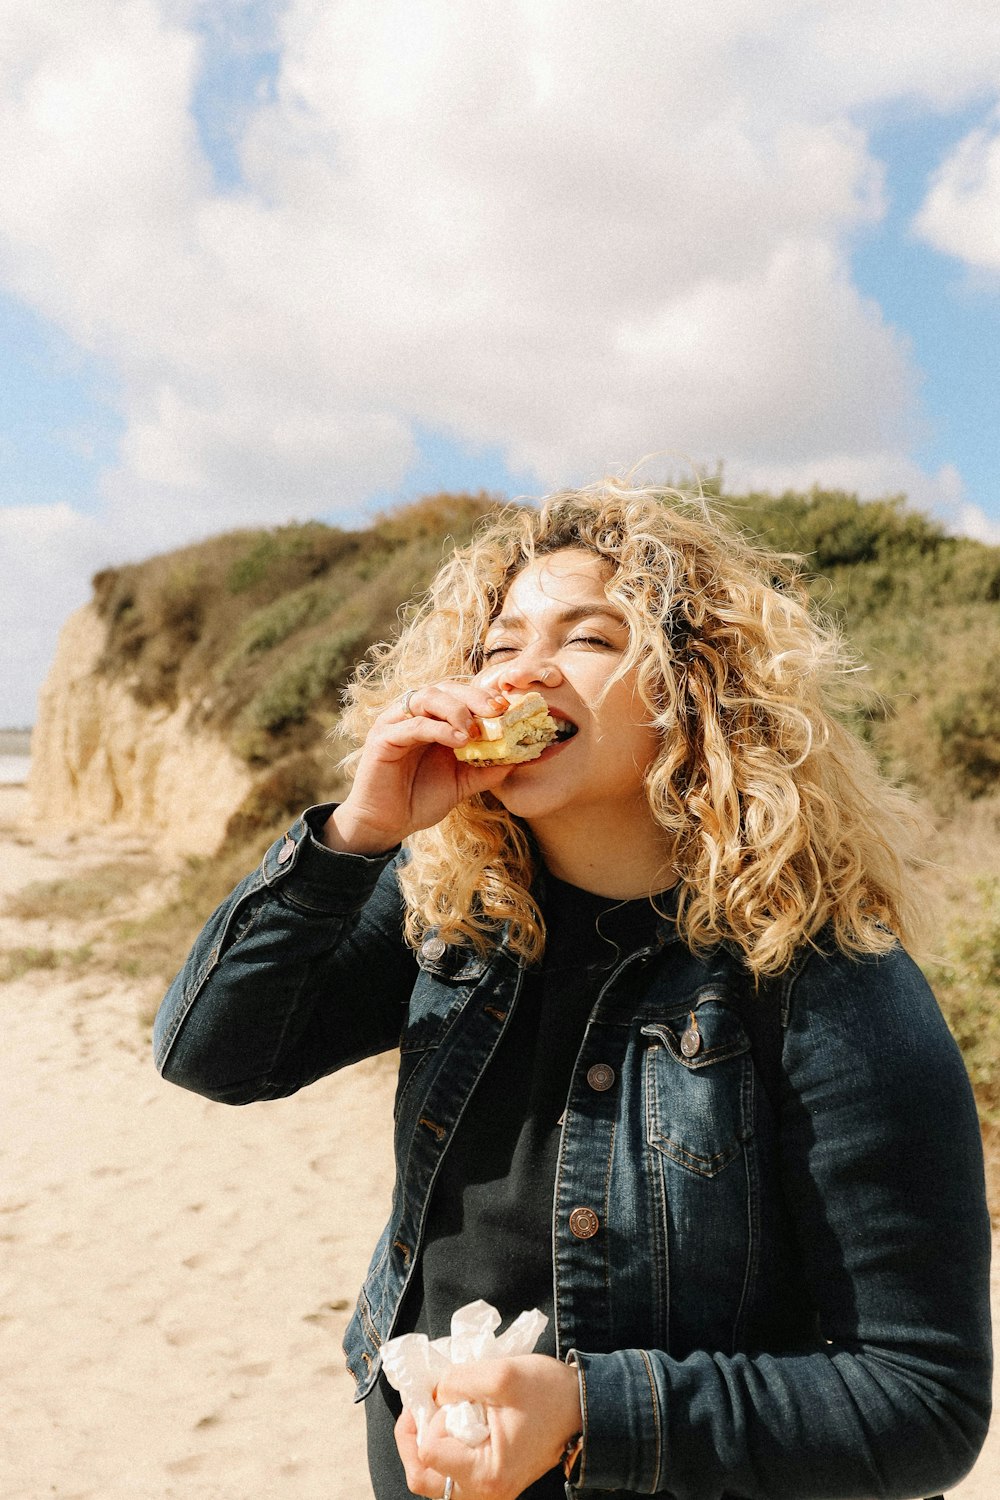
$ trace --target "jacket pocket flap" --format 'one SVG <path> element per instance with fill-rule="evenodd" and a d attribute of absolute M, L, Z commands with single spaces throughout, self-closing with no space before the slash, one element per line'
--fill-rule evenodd
<path fill-rule="evenodd" d="M 750 1050 L 750 1039 L 737 1013 L 722 1001 L 714 991 L 694 996 L 690 1005 L 683 1011 L 675 1012 L 661 1020 L 644 1024 L 641 1029 L 641 1035 L 659 1040 L 678 1063 L 690 1070 L 702 1069 Z"/>

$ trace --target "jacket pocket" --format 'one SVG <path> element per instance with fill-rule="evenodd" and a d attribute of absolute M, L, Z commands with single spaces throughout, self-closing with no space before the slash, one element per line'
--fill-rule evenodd
<path fill-rule="evenodd" d="M 643 1063 L 647 1143 L 682 1168 L 701 1177 L 715 1177 L 735 1159 L 752 1132 L 752 1100 L 753 1078 L 749 1038 L 737 1015 L 711 993 L 695 1000 L 688 1009 L 642 1026 L 641 1033 L 649 1041 Z"/>

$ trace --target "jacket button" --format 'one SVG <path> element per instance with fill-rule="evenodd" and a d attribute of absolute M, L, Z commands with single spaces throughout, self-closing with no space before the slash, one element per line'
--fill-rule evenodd
<path fill-rule="evenodd" d="M 295 843 L 290 839 L 286 839 L 278 853 L 277 860 L 279 864 L 284 864 L 291 858 L 295 851 Z"/>
<path fill-rule="evenodd" d="M 569 1214 L 569 1226 L 573 1235 L 580 1239 L 589 1239 L 597 1233 L 599 1226 L 599 1220 L 597 1215 L 592 1209 L 584 1207 L 578 1207 Z"/>
<path fill-rule="evenodd" d="M 593 1090 L 600 1092 L 610 1089 L 615 1081 L 615 1070 L 605 1063 L 598 1063 L 589 1068 L 586 1077 L 588 1083 Z"/>
<path fill-rule="evenodd" d="M 446 943 L 439 937 L 428 937 L 422 942 L 420 951 L 422 956 L 430 962 L 435 962 L 443 956 L 446 950 Z"/>
<path fill-rule="evenodd" d="M 681 1035 L 680 1048 L 682 1055 L 686 1058 L 692 1058 L 698 1054 L 702 1044 L 702 1038 L 696 1022 L 687 1027 Z"/>

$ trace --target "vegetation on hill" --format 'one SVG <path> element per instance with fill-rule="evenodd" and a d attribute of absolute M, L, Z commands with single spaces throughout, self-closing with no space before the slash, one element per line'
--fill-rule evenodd
<path fill-rule="evenodd" d="M 341 689 L 368 644 L 393 632 L 402 605 L 424 586 L 450 542 L 462 542 L 497 501 L 484 495 L 433 495 L 385 517 L 364 531 L 347 532 L 318 522 L 228 534 L 140 564 L 103 571 L 94 580 L 96 603 L 109 628 L 102 670 L 127 680 L 140 702 L 173 706 L 182 698 L 192 703 L 194 722 L 217 729 L 262 777 L 245 812 L 262 828 L 297 804 L 303 793 L 329 786 L 334 761 L 325 737 L 337 718 Z M 1000 779 L 1000 549 L 950 535 L 898 499 L 863 503 L 854 495 L 816 490 L 809 494 L 717 496 L 715 502 L 743 528 L 777 551 L 797 554 L 819 609 L 839 622 L 868 670 L 858 685 L 856 719 L 893 776 L 914 783 L 942 809 L 992 791 Z"/>
<path fill-rule="evenodd" d="M 364 531 L 349 532 L 315 522 L 266 530 L 229 533 L 140 564 L 105 570 L 94 577 L 95 603 L 107 626 L 107 644 L 99 670 L 125 681 L 142 704 L 175 707 L 181 699 L 192 704 L 192 723 L 219 732 L 260 776 L 234 823 L 232 834 L 240 838 L 271 827 L 286 814 L 327 791 L 335 780 L 335 759 L 326 737 L 336 720 L 342 687 L 370 643 L 393 633 L 401 606 L 427 583 L 450 540 L 460 544 L 497 501 L 483 494 L 429 497 L 380 520 Z"/>
<path fill-rule="evenodd" d="M 217 729 L 258 774 L 252 792 L 231 820 L 226 845 L 212 861 L 192 862 L 173 904 L 120 934 L 120 963 L 139 973 L 174 967 L 204 914 L 302 806 L 338 794 L 337 753 L 330 742 L 344 682 L 370 642 L 393 633 L 401 608 L 428 580 L 450 543 L 464 541 L 497 500 L 483 495 L 434 495 L 382 518 L 367 530 L 350 532 L 315 523 L 234 533 L 133 566 L 106 570 L 95 578 L 96 602 L 109 630 L 101 670 L 126 680 L 145 704 L 191 703 L 194 722 Z M 892 778 L 912 784 L 933 809 L 965 879 L 946 890 L 946 916 L 929 969 L 971 1069 L 985 1120 L 1000 1124 L 1000 825 L 1000 549 L 951 535 L 897 498 L 864 503 L 853 494 L 816 490 L 807 494 L 710 496 L 740 527 L 777 551 L 797 554 L 818 609 L 838 622 L 867 670 L 859 675 L 853 718 Z"/>
<path fill-rule="evenodd" d="M 1000 786 L 1000 548 L 949 535 L 928 518 L 907 508 L 903 497 L 863 503 L 855 495 L 817 490 L 808 495 L 721 497 L 722 508 L 772 549 L 800 554 L 813 596 L 822 611 L 837 620 L 861 661 L 868 665 L 872 692 L 859 698 L 856 721 L 895 778 L 914 783 L 940 810 L 953 808 L 957 799 L 984 796 Z"/>

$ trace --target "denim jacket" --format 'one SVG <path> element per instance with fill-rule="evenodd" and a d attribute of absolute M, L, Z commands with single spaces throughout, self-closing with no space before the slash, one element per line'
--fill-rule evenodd
<path fill-rule="evenodd" d="M 977 1115 L 961 1059 L 919 970 L 899 948 L 879 959 L 808 947 L 798 965 L 755 995 L 737 956 L 725 949 L 693 956 L 665 920 L 653 947 L 624 957 L 603 987 L 589 1019 L 567 1098 L 554 1194 L 552 1228 L 557 1352 L 579 1366 L 585 1442 L 576 1490 L 672 1494 L 679 1500 L 837 1500 L 912 1500 L 953 1484 L 970 1469 L 985 1436 L 990 1406 L 989 1233 Z M 344 1345 L 361 1400 L 371 1388 L 417 1255 L 435 1173 L 518 1000 L 523 965 L 501 940 L 487 957 L 428 935 L 417 955 L 403 943 L 396 858 L 334 854 L 314 836 L 331 809 L 307 812 L 211 917 L 161 1006 L 154 1031 L 155 1060 L 168 1080 L 232 1105 L 286 1095 L 339 1067 L 398 1045 L 400 1069 L 395 1109 L 396 1182 L 389 1221 L 376 1247 Z M 780 1088 L 768 1086 L 745 1018 L 750 1000 L 780 1007 Z"/>

